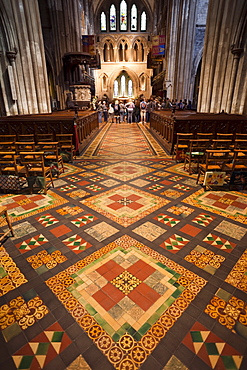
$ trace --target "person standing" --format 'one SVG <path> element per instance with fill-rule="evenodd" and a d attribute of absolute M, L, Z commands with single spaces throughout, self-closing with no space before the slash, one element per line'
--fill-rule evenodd
<path fill-rule="evenodd" d="M 102 105 L 103 111 L 104 120 L 107 124 L 108 120 L 108 108 L 106 104 L 106 100 L 105 102 L 104 100 Z"/>
<path fill-rule="evenodd" d="M 147 104 L 145 100 L 145 98 L 141 101 L 140 106 L 140 117 L 142 124 L 145 124 L 146 122 L 146 116 L 147 108 Z"/>
<path fill-rule="evenodd" d="M 111 101 L 109 104 L 109 108 L 108 112 L 109 116 L 109 122 L 114 123 L 114 109 L 113 104 Z"/>
<path fill-rule="evenodd" d="M 103 113 L 103 105 L 100 99 L 97 106 L 98 116 L 98 122 L 101 123 L 102 123 Z"/>
<path fill-rule="evenodd" d="M 114 106 L 113 105 L 114 111 L 114 115 L 115 121 L 116 123 L 120 123 L 120 106 L 118 100 L 116 100 Z"/>
<path fill-rule="evenodd" d="M 126 105 L 125 104 L 127 111 L 127 123 L 130 123 L 130 125 L 133 121 L 133 112 L 135 105 L 131 99 L 130 100 Z"/>
<path fill-rule="evenodd" d="M 126 107 L 125 109 L 125 105 L 122 100 L 121 102 L 120 100 L 119 109 L 120 119 L 120 123 L 123 123 L 124 121 L 124 117 L 125 111 Z"/>

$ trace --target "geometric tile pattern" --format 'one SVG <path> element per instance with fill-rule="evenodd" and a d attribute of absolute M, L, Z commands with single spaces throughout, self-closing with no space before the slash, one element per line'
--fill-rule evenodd
<path fill-rule="evenodd" d="M 215 218 L 215 217 L 202 213 L 199 214 L 199 215 L 192 220 L 192 222 L 194 222 L 202 226 L 206 226 L 205 227 L 209 225 Z"/>
<path fill-rule="evenodd" d="M 7 304 L 2 305 L 0 308 L 0 327 L 5 340 L 7 342 L 19 334 L 21 331 L 26 329 L 33 325 L 36 322 L 44 317 L 49 312 L 47 308 L 43 303 L 41 299 L 37 295 L 35 291 L 33 299 L 26 301 L 20 295 L 13 299 Z"/>
<path fill-rule="evenodd" d="M 82 251 L 91 247 L 92 245 L 80 237 L 80 236 L 76 234 L 72 236 L 64 240 L 63 239 L 63 243 L 75 253 L 77 254 L 82 252 Z"/>
<path fill-rule="evenodd" d="M 57 210 L 55 211 L 58 213 L 63 216 L 67 218 L 68 217 L 73 216 L 79 213 L 83 212 L 83 209 L 77 206 L 73 206 L 69 205 L 71 206 L 64 206 L 64 207 Z"/>
<path fill-rule="evenodd" d="M 39 274 L 43 273 L 57 266 L 57 264 L 65 262 L 67 259 L 62 253 L 62 252 L 58 250 L 53 250 L 56 248 L 52 247 L 47 250 L 43 250 L 35 255 L 33 255 L 27 258 L 27 261 L 31 264 L 32 268 L 36 269 Z"/>
<path fill-rule="evenodd" d="M 229 241 L 221 237 L 219 237 L 210 233 L 203 239 L 203 241 L 209 244 L 225 251 L 226 252 L 230 253 L 236 246 L 236 244 Z"/>
<path fill-rule="evenodd" d="M 92 191 L 97 192 L 103 189 L 102 187 L 94 185 L 93 183 L 92 185 L 86 186 L 86 188 Z"/>
<path fill-rule="evenodd" d="M 157 191 L 163 188 L 164 187 L 158 184 L 157 184 L 155 185 L 154 185 L 148 188 L 149 190 L 153 191 Z"/>
<path fill-rule="evenodd" d="M 160 214 L 157 216 L 153 218 L 158 221 L 171 227 L 173 227 L 177 225 L 180 221 L 165 214 Z"/>
<path fill-rule="evenodd" d="M 209 330 L 198 322 L 196 322 L 192 327 L 182 342 L 182 343 L 200 358 L 209 368 L 213 369 L 222 370 L 226 370 L 239 369 L 241 365 L 243 358 L 242 354 L 219 337 L 214 334 Z"/>
<path fill-rule="evenodd" d="M 200 268 L 209 273 L 214 274 L 216 270 L 220 267 L 222 263 L 225 259 L 225 257 L 218 255 L 211 251 L 198 245 L 190 252 L 190 254 L 184 257 L 185 260 L 192 263 L 196 266 Z"/>
<path fill-rule="evenodd" d="M 56 356 L 64 351 L 72 342 L 64 331 L 57 322 L 49 327 L 42 333 L 37 336 L 15 353 L 12 357 L 17 369 L 28 369 L 33 370 L 38 369 L 42 369 L 52 361 Z"/>
<path fill-rule="evenodd" d="M 210 302 L 205 309 L 205 313 L 214 319 L 215 319 L 222 325 L 236 333 L 246 339 L 247 329 L 247 303 L 242 300 L 223 290 L 219 289 L 214 297 L 210 301 Z"/>
<path fill-rule="evenodd" d="M 150 168 L 142 166 L 136 164 L 132 164 L 128 162 L 123 161 L 123 162 L 104 167 L 104 168 L 99 169 L 98 171 L 104 174 L 119 180 L 124 181 L 128 181 L 152 171 Z"/>
<path fill-rule="evenodd" d="M 225 281 L 235 287 L 247 293 L 247 251 L 244 251 L 244 252 L 230 272 Z"/>
<path fill-rule="evenodd" d="M 185 191 L 189 191 L 192 189 L 189 187 L 181 184 L 177 184 L 172 187 L 174 188 Z"/>
<path fill-rule="evenodd" d="M 229 222 L 224 220 L 214 229 L 216 231 L 222 233 L 238 240 L 240 240 L 245 237 L 245 236 L 247 232 L 246 227 L 242 227 Z"/>
<path fill-rule="evenodd" d="M 172 253 L 176 253 L 186 245 L 186 244 L 190 241 L 185 238 L 176 234 L 175 234 L 163 242 L 160 246 L 161 247 L 171 252 Z"/>
<path fill-rule="evenodd" d="M 27 280 L 16 265 L 3 246 L 0 246 L 0 297 L 4 295 L 10 291 L 15 289 L 23 284 L 27 282 Z"/>
<path fill-rule="evenodd" d="M 46 214 L 42 216 L 41 216 L 35 219 L 39 222 L 45 227 L 48 227 L 59 222 L 57 219 L 50 214 Z"/>
<path fill-rule="evenodd" d="M 98 218 L 90 214 L 87 215 L 84 215 L 84 216 L 75 220 L 71 221 L 71 223 L 78 227 L 80 227 L 89 223 L 92 222 Z"/>
<path fill-rule="evenodd" d="M 93 226 L 90 228 L 84 230 L 84 232 L 88 234 L 94 238 L 98 241 L 102 241 L 118 232 L 119 230 L 114 227 L 110 225 L 105 222 L 102 222 L 98 224 Z"/>
<path fill-rule="evenodd" d="M 107 357 L 111 364 L 117 369 L 125 369 L 128 363 L 128 369 L 137 369 L 145 361 L 168 331 L 182 314 L 206 283 L 206 281 L 165 257 L 126 235 L 104 247 L 60 273 L 46 281 L 47 285 L 54 293 L 97 346 Z M 127 271 L 141 281 L 140 283 L 129 292 L 127 296 L 110 283 L 124 271 Z M 127 310 L 131 319 L 135 311 L 135 325 L 133 321 L 127 322 L 124 315 L 122 321 L 118 315 L 121 310 Z M 166 290 L 155 291 L 153 287 L 159 283 L 158 275 L 166 288 Z M 136 305 L 141 305 L 141 310 L 133 311 L 130 305 L 131 301 Z M 159 308 L 155 313 L 149 308 L 154 305 Z M 94 286 L 89 280 L 85 281 L 85 277 L 93 278 Z M 158 278 L 155 285 L 153 277 L 154 272 Z M 111 304 L 104 305 L 111 301 L 111 297 L 117 300 Z M 98 301 L 98 305 L 94 304 L 96 297 Z M 113 289 L 120 293 L 113 294 Z M 108 295 L 107 301 L 103 295 Z M 129 297 L 130 301 L 125 302 Z M 116 306 L 115 310 L 110 310 Z M 110 321 L 109 314 L 112 318 Z"/>
<path fill-rule="evenodd" d="M 133 232 L 145 238 L 150 241 L 154 241 L 156 239 L 161 235 L 166 232 L 166 230 L 148 221 L 147 222 L 134 229 Z"/>
<path fill-rule="evenodd" d="M 38 235 L 22 242 L 17 244 L 16 246 L 22 254 L 23 253 L 24 253 L 35 248 L 48 242 L 48 240 L 41 234 Z"/>
<path fill-rule="evenodd" d="M 176 205 L 171 207 L 166 211 L 173 213 L 173 214 L 181 216 L 183 218 L 189 216 L 193 211 L 194 213 L 194 209 L 188 207 L 182 204 L 178 204 Z"/>
<path fill-rule="evenodd" d="M 169 198 L 176 199 L 180 197 L 181 197 L 182 193 L 178 191 L 171 189 L 169 189 L 165 191 L 160 194 Z"/>

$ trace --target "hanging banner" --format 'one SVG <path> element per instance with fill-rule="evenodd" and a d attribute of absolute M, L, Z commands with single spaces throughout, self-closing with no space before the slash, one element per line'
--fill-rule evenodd
<path fill-rule="evenodd" d="M 153 36 L 152 41 L 152 55 L 155 56 L 164 56 L 165 54 L 165 36 L 163 35 L 156 35 L 158 36 Z"/>
<path fill-rule="evenodd" d="M 94 55 L 96 54 L 95 41 L 95 36 L 93 35 L 82 35 L 82 38 L 83 52 L 90 53 L 88 54 Z"/>

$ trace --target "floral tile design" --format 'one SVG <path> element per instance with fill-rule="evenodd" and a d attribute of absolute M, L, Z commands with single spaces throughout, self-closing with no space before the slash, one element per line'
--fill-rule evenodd
<path fill-rule="evenodd" d="M 22 254 L 23 253 L 24 253 L 35 248 L 48 242 L 48 241 L 42 234 L 38 234 L 40 235 L 35 236 L 17 244 L 16 245 L 16 246 Z"/>
<path fill-rule="evenodd" d="M 153 241 L 166 232 L 166 230 L 148 221 L 134 229 L 132 231 L 150 241 Z"/>
<path fill-rule="evenodd" d="M 243 359 L 243 355 L 237 350 L 228 344 L 222 339 L 213 333 L 204 326 L 197 322 L 191 327 L 189 332 L 186 336 L 182 342 L 186 347 L 200 358 L 209 368 L 217 370 L 225 370 L 240 369 L 241 364 Z"/>
<path fill-rule="evenodd" d="M 154 219 L 171 227 L 173 227 L 177 225 L 180 221 L 165 214 L 159 214 L 158 216 L 154 217 Z"/>
<path fill-rule="evenodd" d="M 150 168 L 127 162 L 123 161 L 123 162 L 115 164 L 98 169 L 98 172 L 100 172 L 105 175 L 109 176 L 122 181 L 126 181 L 131 180 L 135 178 L 150 172 L 153 170 Z"/>
<path fill-rule="evenodd" d="M 207 282 L 195 274 L 126 235 L 118 239 L 46 281 L 47 285 L 53 292 L 88 335 L 116 369 L 123 365 L 131 369 L 137 369 L 143 363 L 197 295 Z M 126 287 L 133 287 L 124 293 L 111 283 L 126 274 Z M 139 284 L 134 284 L 133 276 L 139 280 Z M 156 307 L 155 313 L 152 307 Z"/>
<path fill-rule="evenodd" d="M 76 234 L 64 240 L 63 239 L 63 243 L 75 253 L 77 254 L 93 246 L 78 235 Z"/>
<path fill-rule="evenodd" d="M 3 336 L 6 342 L 8 342 L 24 330 L 28 328 L 44 317 L 49 311 L 35 291 L 33 289 L 25 294 L 31 296 L 31 298 L 27 300 L 21 296 L 18 296 L 10 301 L 8 304 L 5 304 L 0 307 L 0 327 L 2 331 Z"/>
<path fill-rule="evenodd" d="M 79 189 L 70 193 L 67 193 L 68 196 L 74 199 L 80 199 L 85 197 L 86 196 L 90 195 L 90 193 L 88 193 L 85 191 L 81 189 Z"/>
<path fill-rule="evenodd" d="M 214 216 L 210 216 L 210 215 L 204 213 L 200 213 L 199 215 L 195 217 L 192 221 L 193 222 L 205 227 L 209 225 L 215 218 Z"/>
<path fill-rule="evenodd" d="M 169 189 L 161 193 L 160 194 L 165 196 L 169 198 L 175 199 L 180 198 L 183 193 L 180 192 L 172 189 Z"/>
<path fill-rule="evenodd" d="M 219 289 L 206 307 L 204 312 L 214 319 L 216 319 L 219 323 L 245 339 L 247 334 L 247 304 L 242 300 L 234 296 L 223 289 Z"/>
<path fill-rule="evenodd" d="M 46 250 L 43 250 L 39 252 L 35 255 L 33 255 L 27 258 L 28 263 L 29 262 L 33 269 L 35 269 L 38 274 L 40 275 L 55 267 L 59 264 L 64 262 L 68 259 L 63 255 L 61 251 L 57 250 L 53 247 L 51 247 Z"/>
<path fill-rule="evenodd" d="M 84 210 L 78 206 L 68 205 L 69 206 L 64 206 L 64 207 L 57 210 L 55 211 L 58 213 L 63 216 L 67 218 L 71 216 L 73 216 L 83 212 Z"/>
<path fill-rule="evenodd" d="M 42 369 L 46 367 L 51 361 L 65 350 L 72 342 L 59 324 L 60 323 L 55 323 L 49 327 L 42 333 L 37 336 L 15 353 L 12 357 L 14 361 L 15 365 L 18 370 L 24 369 L 28 369 L 32 370 L 37 369 Z"/>
<path fill-rule="evenodd" d="M 179 235 L 175 234 L 163 242 L 160 246 L 161 247 L 171 252 L 172 253 L 176 253 L 186 245 L 186 244 L 190 241 L 185 238 Z"/>
<path fill-rule="evenodd" d="M 41 216 L 35 219 L 45 227 L 48 227 L 53 225 L 59 222 L 57 219 L 50 214 L 46 214 Z"/>
<path fill-rule="evenodd" d="M 154 175 L 160 177 L 166 177 L 170 175 L 170 173 L 163 171 L 157 171 L 159 172 L 155 172 Z M 163 165 L 162 166 L 163 168 Z"/>
<path fill-rule="evenodd" d="M 204 242 L 223 250 L 226 252 L 230 253 L 236 246 L 236 244 L 229 241 L 225 239 L 218 236 L 214 235 L 210 233 L 203 239 Z"/>
<path fill-rule="evenodd" d="M 119 230 L 113 227 L 105 222 L 100 222 L 100 223 L 90 228 L 84 230 L 84 232 L 88 234 L 94 238 L 99 241 L 102 241 L 118 232 Z"/>
<path fill-rule="evenodd" d="M 196 266 L 213 275 L 222 264 L 225 260 L 225 257 L 218 255 L 211 251 L 205 248 L 198 245 L 188 254 L 188 255 L 184 257 L 185 260 L 191 263 L 192 263 Z"/>
<path fill-rule="evenodd" d="M 245 237 L 245 236 L 247 232 L 246 226 L 245 228 L 227 221 L 223 220 L 214 230 L 220 233 L 222 233 L 235 239 L 240 240 Z"/>
<path fill-rule="evenodd" d="M 96 175 L 96 173 L 87 171 L 85 172 L 80 174 L 80 176 L 85 177 L 86 178 L 91 177 Z"/>
<path fill-rule="evenodd" d="M 247 258 L 247 251 L 245 251 L 234 266 L 227 277 L 225 281 L 235 287 L 247 293 L 247 262 L 246 264 Z"/>
<path fill-rule="evenodd" d="M 188 207 L 180 203 L 167 209 L 168 212 L 174 213 L 174 214 L 182 217 L 183 218 L 187 217 L 188 216 L 195 211 L 194 210 L 194 209 Z"/>

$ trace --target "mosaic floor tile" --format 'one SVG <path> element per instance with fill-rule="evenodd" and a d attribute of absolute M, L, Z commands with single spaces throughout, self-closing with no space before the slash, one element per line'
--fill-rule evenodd
<path fill-rule="evenodd" d="M 158 216 L 154 217 L 154 219 L 171 227 L 173 227 L 177 225 L 180 221 L 165 214 L 159 214 Z"/>
<path fill-rule="evenodd" d="M 91 162 L 89 161 L 78 161 L 77 163 L 81 165 L 81 166 L 85 166 L 90 165 Z"/>
<path fill-rule="evenodd" d="M 71 177 L 67 177 L 66 179 L 72 182 L 77 182 L 81 180 L 81 178 L 74 176 L 69 176 Z"/>
<path fill-rule="evenodd" d="M 91 370 L 91 369 L 82 356 L 83 355 L 81 355 L 77 357 L 76 360 L 75 360 L 65 369 L 68 370 Z"/>
<path fill-rule="evenodd" d="M 52 361 L 56 357 L 64 351 L 72 342 L 59 324 L 56 323 L 49 327 L 42 333 L 37 336 L 15 353 L 12 357 L 14 361 L 15 365 L 17 369 L 28 369 L 32 370 L 41 368 L 42 369 Z"/>
<path fill-rule="evenodd" d="M 85 180 L 81 181 L 80 180 L 77 184 L 78 187 L 84 187 L 86 185 L 90 184 L 90 182 Z"/>
<path fill-rule="evenodd" d="M 150 184 L 150 182 L 142 179 L 139 179 L 135 180 L 129 183 L 132 185 L 140 187 L 143 187 L 149 184 Z"/>
<path fill-rule="evenodd" d="M 159 172 L 155 172 L 154 175 L 160 177 L 166 177 L 170 175 L 170 173 L 163 171 L 157 171 Z"/>
<path fill-rule="evenodd" d="M 58 238 L 59 237 L 64 235 L 67 234 L 72 231 L 72 230 L 65 225 L 61 225 L 52 229 L 50 229 L 50 231 L 54 236 Z"/>
<path fill-rule="evenodd" d="M 78 218 L 75 220 L 71 221 L 71 223 L 78 227 L 80 227 L 84 225 L 88 224 L 98 219 L 97 217 L 90 214 L 86 214 L 88 215 L 83 215 L 82 217 Z"/>
<path fill-rule="evenodd" d="M 141 176 L 152 171 L 150 168 L 138 165 L 139 164 L 134 164 L 124 161 L 123 162 L 115 164 L 98 169 L 98 172 L 100 172 L 106 175 L 122 181 L 128 181 L 140 176 Z"/>
<path fill-rule="evenodd" d="M 165 196 L 169 198 L 176 199 L 180 197 L 182 197 L 180 196 L 184 194 L 180 192 L 172 189 L 169 189 L 161 193 L 160 194 Z"/>
<path fill-rule="evenodd" d="M 246 339 L 247 335 L 247 304 L 243 300 L 239 299 L 226 291 L 219 289 L 206 307 L 204 312 L 214 319 L 215 319 L 223 326 Z"/>
<path fill-rule="evenodd" d="M 192 188 L 185 185 L 181 184 L 177 184 L 172 187 L 183 191 L 190 191 L 191 189 Z"/>
<path fill-rule="evenodd" d="M 98 192 L 103 189 L 102 187 L 98 186 L 97 186 L 93 184 L 93 185 L 86 186 L 86 188 L 94 192 Z"/>
<path fill-rule="evenodd" d="M 183 364 L 182 363 L 182 362 L 173 355 L 170 359 L 166 365 L 163 369 L 164 370 L 190 370 Z"/>
<path fill-rule="evenodd" d="M 80 199 L 85 197 L 86 196 L 90 195 L 90 193 L 88 193 L 85 191 L 81 189 L 79 189 L 70 193 L 67 193 L 68 196 L 74 199 Z"/>
<path fill-rule="evenodd" d="M 0 198 L 0 206 L 6 206 L 9 215 L 13 221 L 17 221 L 22 219 L 53 208 L 57 206 L 68 202 L 68 201 L 56 194 L 49 190 L 47 194 L 41 194 L 23 195 L 25 194 L 17 195 L 2 195 Z"/>
<path fill-rule="evenodd" d="M 232 270 L 230 272 L 225 281 L 235 287 L 247 293 L 247 251 L 245 251 L 234 266 Z"/>
<path fill-rule="evenodd" d="M 160 190 L 164 187 L 158 184 L 157 184 L 149 187 L 148 186 L 148 190 L 154 191 L 155 192 Z"/>
<path fill-rule="evenodd" d="M 201 213 L 191 221 L 205 227 L 209 225 L 215 218 L 214 216 L 210 216 L 210 215 L 203 213 Z"/>
<path fill-rule="evenodd" d="M 194 186 L 192 187 L 198 186 L 196 183 L 196 179 L 185 179 L 181 181 L 183 182 L 182 183 L 189 186 Z"/>
<path fill-rule="evenodd" d="M 169 201 L 154 195 L 126 185 L 123 185 L 119 187 L 82 201 L 82 203 L 96 211 L 126 227 L 141 219 L 161 207 L 169 203 Z"/>
<path fill-rule="evenodd" d="M 60 174 L 60 177 L 64 177 L 69 175 L 73 175 L 78 173 L 82 171 L 83 170 L 79 168 L 68 163 L 64 163 L 64 167 L 65 171 L 64 173 Z"/>
<path fill-rule="evenodd" d="M 240 369 L 241 364 L 243 359 L 243 355 L 238 351 L 212 332 L 198 322 L 196 322 L 192 327 L 189 332 L 184 339 L 182 343 L 200 358 L 203 362 L 207 364 L 209 368 L 220 370 Z"/>
<path fill-rule="evenodd" d="M 80 176 L 87 178 L 90 177 L 97 175 L 93 172 L 86 171 L 86 172 L 80 174 Z"/>
<path fill-rule="evenodd" d="M 68 184 L 67 183 L 67 182 L 63 180 L 59 179 L 57 179 L 54 181 L 53 179 L 55 188 L 61 187 Z"/>
<path fill-rule="evenodd" d="M 83 212 L 85 210 L 77 206 L 70 205 L 63 207 L 55 211 L 58 213 L 63 216 L 67 218 L 68 217 L 76 215 Z"/>
<path fill-rule="evenodd" d="M 1 270 L 0 281 L 0 297 L 20 286 L 28 281 L 17 266 L 9 255 L 6 250 L 3 246 L 0 246 L 0 266 Z"/>
<path fill-rule="evenodd" d="M 43 215 L 35 219 L 40 223 L 45 227 L 48 227 L 55 224 L 59 222 L 57 219 L 50 214 L 45 214 L 47 215 Z"/>
<path fill-rule="evenodd" d="M 197 174 L 191 174 L 190 176 L 186 170 L 184 170 L 184 163 L 179 163 L 177 164 L 169 167 L 169 171 L 173 172 L 174 173 L 175 173 L 180 176 L 182 175 L 184 177 L 185 175 L 188 179 L 188 177 L 192 178 L 194 178 L 192 177 L 197 178 Z"/>
<path fill-rule="evenodd" d="M 40 275 L 45 272 L 55 267 L 59 264 L 64 262 L 68 259 L 63 255 L 61 251 L 57 250 L 53 247 L 48 248 L 50 249 L 40 251 L 35 255 L 29 256 L 26 260 L 29 262 L 33 269 L 35 269 L 38 274 Z"/>
<path fill-rule="evenodd" d="M 2 305 L 0 308 L 0 328 L 2 331 L 3 336 L 6 342 L 8 342 L 22 331 L 30 327 L 45 316 L 49 311 L 35 291 L 33 289 L 30 292 L 32 298 L 26 301 L 22 296 L 18 296 L 7 304 Z"/>
<path fill-rule="evenodd" d="M 185 238 L 179 235 L 175 234 L 163 242 L 160 246 L 161 247 L 171 252 L 172 253 L 176 253 L 186 245 L 186 244 L 190 241 Z"/>
<path fill-rule="evenodd" d="M 188 254 L 188 255 L 184 257 L 185 260 L 191 263 L 192 263 L 196 266 L 213 275 L 225 260 L 225 257 L 218 255 L 211 251 L 205 248 L 198 245 Z"/>
<path fill-rule="evenodd" d="M 195 211 L 194 210 L 194 209 L 188 207 L 184 205 L 179 203 L 180 204 L 178 204 L 167 209 L 167 211 L 173 213 L 182 217 L 183 218 L 187 217 L 188 216 Z"/>
<path fill-rule="evenodd" d="M 17 244 L 16 245 L 16 246 L 22 254 L 23 253 L 24 253 L 35 248 L 48 242 L 48 241 L 42 234 L 38 234 L 40 235 L 35 236 Z"/>
<path fill-rule="evenodd" d="M 100 181 L 105 179 L 105 177 L 103 176 L 98 176 L 91 178 L 90 181 L 95 182 Z"/>
<path fill-rule="evenodd" d="M 155 176 L 147 176 L 144 178 L 150 181 L 154 181 L 155 182 L 160 180 L 160 178 Z"/>
<path fill-rule="evenodd" d="M 118 232 L 119 230 L 113 227 L 105 222 L 100 222 L 100 223 L 90 228 L 84 230 L 84 232 L 88 234 L 94 238 L 99 241 L 102 241 Z"/>
<path fill-rule="evenodd" d="M 184 178 L 180 176 L 173 176 L 169 178 L 169 180 L 177 182 L 183 180 Z"/>
<path fill-rule="evenodd" d="M 193 237 L 197 236 L 201 231 L 202 230 L 198 228 L 189 224 L 184 225 L 180 230 L 179 228 L 179 231 L 187 234 Z"/>
<path fill-rule="evenodd" d="M 195 274 L 126 235 L 117 240 L 46 281 L 47 285 L 53 292 L 88 335 L 116 369 L 124 368 L 128 365 L 130 369 L 137 369 L 155 349 L 159 342 L 178 319 L 207 282 Z M 137 278 L 140 282 L 136 285 Z M 119 290 L 118 286 L 124 288 Z"/>
<path fill-rule="evenodd" d="M 90 165 L 86 165 L 85 168 L 88 169 L 94 169 L 98 168 L 98 166 L 94 164 L 88 164 Z"/>
<path fill-rule="evenodd" d="M 166 230 L 148 221 L 133 230 L 133 232 L 134 232 L 139 235 L 150 241 L 152 241 L 156 239 L 160 236 L 166 232 Z"/>
<path fill-rule="evenodd" d="M 102 181 L 101 180 L 100 185 L 102 185 L 106 187 L 111 187 L 116 186 L 120 184 L 119 182 L 111 179 L 109 179 L 107 180 Z"/>
<path fill-rule="evenodd" d="M 224 220 L 224 221 L 221 222 L 214 230 L 220 233 L 222 233 L 235 239 L 240 240 L 246 235 L 247 231 L 246 226 L 245 228 L 234 224 Z"/>
<path fill-rule="evenodd" d="M 78 187 L 72 184 L 69 185 L 66 185 L 58 189 L 58 190 L 62 192 L 66 192 L 70 190 L 75 189 Z"/>
<path fill-rule="evenodd" d="M 78 235 L 76 234 L 64 240 L 63 239 L 63 243 L 75 253 L 77 254 L 93 246 Z"/>
<path fill-rule="evenodd" d="M 230 253 L 236 246 L 236 244 L 228 241 L 228 240 L 225 239 L 218 236 L 214 235 L 210 233 L 202 240 L 205 242 L 216 247 L 225 251 L 226 252 Z"/>
<path fill-rule="evenodd" d="M 247 195 L 243 193 L 235 192 L 231 191 L 208 191 L 206 192 L 202 189 L 191 195 L 187 198 L 182 201 L 203 209 L 223 216 L 234 220 L 247 225 Z"/>

